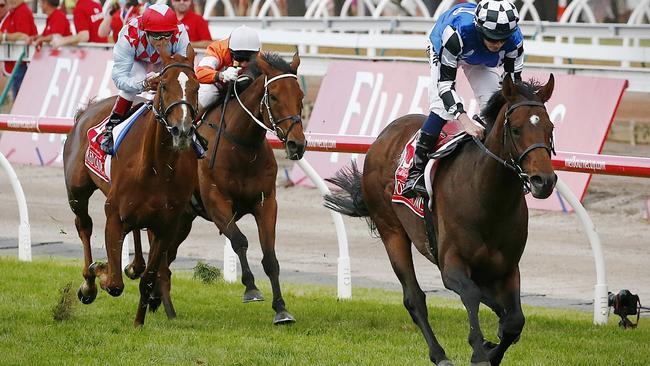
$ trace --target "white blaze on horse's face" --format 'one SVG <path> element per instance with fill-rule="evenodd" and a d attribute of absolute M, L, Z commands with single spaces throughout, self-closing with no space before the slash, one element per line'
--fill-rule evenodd
<path fill-rule="evenodd" d="M 540 117 L 536 115 L 531 115 L 529 119 L 531 124 L 534 126 L 537 126 L 540 121 Z"/>
<path fill-rule="evenodd" d="M 180 72 L 177 79 L 181 88 L 182 92 L 182 100 L 187 100 L 187 98 L 186 85 L 189 80 L 189 78 L 184 72 Z M 187 117 L 188 111 L 188 106 L 184 104 L 180 104 L 183 111 L 183 119 L 184 121 Z"/>

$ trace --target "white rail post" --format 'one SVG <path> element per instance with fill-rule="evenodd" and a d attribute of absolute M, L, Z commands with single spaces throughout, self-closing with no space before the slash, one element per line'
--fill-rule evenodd
<path fill-rule="evenodd" d="M 6 172 L 16 197 L 19 211 L 19 215 L 20 221 L 18 233 L 18 258 L 22 261 L 32 261 L 31 248 L 31 240 L 30 227 L 28 215 L 28 210 L 24 193 L 19 180 L 13 168 L 4 155 L 0 151 L 0 163 Z"/>
<path fill-rule="evenodd" d="M 232 283 L 236 282 L 237 278 L 237 263 L 238 259 L 236 254 L 232 248 L 230 240 L 226 238 L 224 248 L 223 274 L 224 281 L 228 283 Z"/>
<path fill-rule="evenodd" d="M 339 247 L 339 251 L 337 277 L 337 298 L 342 299 L 349 299 L 352 297 L 351 274 L 351 268 L 346 231 L 342 217 L 340 213 L 330 210 L 331 215 L 335 225 Z M 331 193 L 323 180 L 308 162 L 303 158 L 296 162 L 324 196 Z"/>
<path fill-rule="evenodd" d="M 585 209 L 566 184 L 562 180 L 558 178 L 556 188 L 560 193 L 571 205 L 580 219 L 590 242 L 595 262 L 597 281 L 594 294 L 594 324 L 599 325 L 607 324 L 609 312 L 608 307 L 608 289 L 606 283 L 606 275 L 604 257 L 602 251 L 600 239 L 593 223 Z"/>

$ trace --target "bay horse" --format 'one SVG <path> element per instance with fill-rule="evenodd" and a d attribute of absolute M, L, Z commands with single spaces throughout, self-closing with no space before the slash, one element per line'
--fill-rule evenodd
<path fill-rule="evenodd" d="M 468 313 L 470 328 L 468 340 L 473 350 L 471 365 L 499 365 L 509 346 L 518 340 L 525 322 L 520 303 L 520 276 L 518 264 L 526 244 L 528 217 L 524 186 L 537 198 L 547 198 L 552 192 L 557 179 L 551 164 L 553 125 L 543 104 L 551 97 L 554 86 L 553 74 L 544 86 L 535 81 L 514 83 L 509 75 L 504 78 L 502 90 L 494 93 L 482 112 L 487 124 L 485 150 L 477 143 L 465 143 L 450 157 L 440 160 L 433 182 L 430 222 L 436 230 L 429 237 L 423 220 L 404 205 L 391 202 L 395 171 L 405 144 L 419 129 L 426 117 L 422 115 L 406 115 L 394 121 L 385 128 L 367 152 L 362 176 L 354 164 L 340 171 L 329 181 L 344 190 L 326 197 L 326 206 L 347 215 L 369 218 L 383 241 L 393 268 L 403 288 L 403 303 L 428 344 L 430 360 L 439 365 L 452 365 L 430 327 L 425 296 L 418 283 L 414 270 L 411 242 L 423 256 L 439 267 L 444 286 L 459 295 Z M 485 340 L 479 324 L 478 310 L 481 302 L 493 310 L 499 318 L 498 345 Z"/>
<path fill-rule="evenodd" d="M 289 64 L 276 53 L 260 52 L 250 64 L 247 73 L 251 82 L 246 86 L 239 82 L 234 83 L 234 95 L 228 101 L 225 112 L 223 127 L 220 123 L 223 97 L 215 103 L 216 108 L 208 108 L 197 131 L 208 140 L 207 158 L 199 161 L 197 194 L 202 204 L 189 209 L 183 214 L 178 235 L 168 254 L 168 265 L 175 259 L 178 247 L 190 232 L 193 220 L 199 214 L 216 225 L 220 233 L 227 237 L 239 259 L 242 270 L 242 282 L 245 287 L 242 301 L 247 302 L 265 300 L 255 283 L 254 277 L 247 260 L 248 240 L 237 225 L 237 221 L 246 214 L 252 214 L 256 220 L 263 257 L 262 264 L 265 272 L 270 280 L 273 294 L 272 307 L 275 311 L 274 324 L 290 323 L 296 320 L 286 309 L 279 282 L 279 266 L 275 252 L 275 234 L 277 215 L 276 189 L 277 163 L 271 147 L 266 138 L 267 131 L 275 134 L 284 144 L 287 157 L 292 160 L 299 160 L 303 156 L 306 145 L 301 116 L 304 94 L 298 81 L 297 72 L 300 62 L 299 54 L 295 54 Z M 158 303 L 162 302 L 169 318 L 174 318 L 176 314 L 170 296 L 171 270 L 166 266 L 160 270 L 160 284 L 154 296 Z M 210 168 L 210 159 L 217 148 L 214 167 Z M 130 271 L 137 266 L 133 264 L 127 267 Z M 133 262 L 139 261 L 137 252 Z"/>
<path fill-rule="evenodd" d="M 83 245 L 84 253 L 83 282 L 77 293 L 81 303 L 91 304 L 98 294 L 94 278 L 99 277 L 101 287 L 114 297 L 122 293 L 124 286 L 121 274 L 121 254 L 124 235 L 131 231 L 136 233 L 136 245 L 140 246 L 138 229 L 147 228 L 152 234 L 153 239 L 146 267 L 138 269 L 143 273 L 139 284 L 140 298 L 134 323 L 137 327 L 143 325 L 152 290 L 155 285 L 160 264 L 165 261 L 166 253 L 176 236 L 181 216 L 197 183 L 197 159 L 190 145 L 195 132 L 195 120 L 198 102 L 198 81 L 194 72 L 194 50 L 188 45 L 187 58 L 178 54 L 170 55 L 165 46 L 160 53 L 163 68 L 158 77 L 159 84 L 150 108 L 143 113 L 130 129 L 112 160 L 110 183 L 105 182 L 86 168 L 83 160 L 88 144 L 87 131 L 109 115 L 116 98 L 109 98 L 93 104 L 78 114 L 75 124 L 68 136 L 64 146 L 64 170 L 69 204 L 76 217 L 75 224 Z M 106 216 L 105 242 L 108 264 L 93 262 L 90 243 L 92 231 L 92 220 L 88 213 L 88 199 L 99 188 L 106 196 L 105 210 Z"/>

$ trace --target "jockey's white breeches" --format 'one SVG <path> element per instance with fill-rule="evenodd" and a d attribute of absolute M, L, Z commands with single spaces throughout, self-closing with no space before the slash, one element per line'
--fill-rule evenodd
<path fill-rule="evenodd" d="M 198 96 L 198 100 L 200 108 L 204 108 L 216 100 L 220 94 L 220 90 L 216 86 L 215 84 L 206 84 L 202 83 L 199 85 Z"/>
<path fill-rule="evenodd" d="M 459 66 L 463 71 L 472 89 L 478 105 L 478 109 L 471 110 L 472 103 L 467 100 L 463 100 L 463 105 L 467 114 L 479 114 L 480 110 L 485 106 L 494 92 L 500 89 L 500 84 L 502 71 L 503 67 L 488 67 L 481 65 L 471 65 L 463 62 L 459 62 Z M 429 105 L 429 109 L 445 120 L 452 120 L 456 118 L 446 110 L 443 102 L 439 94 L 437 82 L 439 77 L 440 67 L 440 62 L 433 64 L 430 59 Z"/>

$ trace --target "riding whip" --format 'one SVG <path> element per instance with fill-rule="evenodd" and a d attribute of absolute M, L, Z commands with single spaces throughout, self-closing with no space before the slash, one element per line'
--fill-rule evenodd
<path fill-rule="evenodd" d="M 230 95 L 233 92 L 234 82 L 229 82 L 228 90 L 224 98 L 224 102 L 223 103 L 220 118 L 220 125 L 213 151 L 212 152 L 210 161 L 209 165 L 209 169 L 213 168 L 216 160 L 216 156 L 217 150 L 219 146 L 221 136 L 224 129 L 224 119 L 226 107 L 228 103 Z"/>

